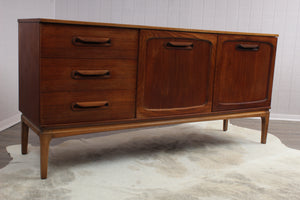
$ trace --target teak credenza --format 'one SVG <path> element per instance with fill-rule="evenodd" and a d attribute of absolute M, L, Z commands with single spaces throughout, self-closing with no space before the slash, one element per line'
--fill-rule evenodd
<path fill-rule="evenodd" d="M 259 34 L 213 31 L 113 24 L 45 19 L 19 19 L 19 109 L 22 113 L 22 154 L 27 153 L 29 127 L 38 134 L 40 141 L 41 179 L 47 178 L 48 154 L 50 139 L 55 138 L 104 131 L 189 122 L 223 119 L 224 123 L 223 129 L 227 131 L 228 119 L 244 117 L 261 117 L 262 121 L 261 138 L 261 143 L 266 143 L 277 40 L 278 35 L 272 34 Z"/>

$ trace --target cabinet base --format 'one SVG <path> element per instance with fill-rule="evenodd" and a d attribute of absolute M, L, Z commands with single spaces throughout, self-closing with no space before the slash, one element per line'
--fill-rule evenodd
<path fill-rule="evenodd" d="M 28 150 L 28 133 L 29 127 L 39 136 L 40 140 L 40 165 L 41 179 L 47 179 L 48 157 L 49 145 L 52 138 L 66 137 L 75 135 L 91 133 L 124 129 L 137 128 L 141 127 L 154 126 L 192 122 L 202 121 L 217 120 L 223 119 L 223 131 L 227 131 L 228 127 L 228 119 L 236 118 L 253 117 L 261 117 L 261 143 L 265 144 L 267 139 L 267 135 L 269 120 L 269 110 L 265 111 L 258 111 L 228 114 L 209 115 L 205 116 L 189 118 L 154 121 L 139 121 L 123 124 L 100 125 L 96 126 L 89 126 L 73 128 L 59 128 L 43 130 L 37 127 L 28 119 L 23 115 L 21 117 L 22 128 L 21 135 L 22 142 L 21 143 L 21 148 L 22 154 L 27 154 Z"/>

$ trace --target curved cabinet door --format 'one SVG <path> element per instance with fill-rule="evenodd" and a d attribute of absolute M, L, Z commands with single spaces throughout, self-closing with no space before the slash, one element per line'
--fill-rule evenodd
<path fill-rule="evenodd" d="M 141 118 L 165 116 L 180 115 L 211 112 L 212 102 L 212 89 L 214 72 L 217 35 L 206 34 L 164 31 L 148 30 L 142 30 L 140 34 L 140 47 L 138 77 L 137 108 L 137 117 Z"/>
<path fill-rule="evenodd" d="M 274 66 L 277 37 L 240 36 L 221 35 L 218 39 L 217 62 L 216 67 L 214 89 L 213 111 L 231 110 L 238 109 L 245 109 L 259 107 L 263 107 L 270 108 L 272 86 Z"/>

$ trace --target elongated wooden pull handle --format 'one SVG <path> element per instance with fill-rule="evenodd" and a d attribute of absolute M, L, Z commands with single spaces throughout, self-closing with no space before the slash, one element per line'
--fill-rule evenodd
<path fill-rule="evenodd" d="M 71 75 L 73 79 L 80 79 L 97 78 L 106 78 L 110 77 L 110 71 L 108 70 L 73 70 Z"/>
<path fill-rule="evenodd" d="M 193 43 L 191 42 L 181 42 L 175 41 L 171 41 L 167 43 L 167 47 L 175 47 L 180 48 L 191 49 L 193 47 Z"/>
<path fill-rule="evenodd" d="M 239 44 L 235 47 L 239 50 L 243 50 L 254 51 L 258 51 L 259 49 L 259 45 L 257 44 Z"/>
<path fill-rule="evenodd" d="M 78 36 L 74 36 L 73 39 L 73 44 L 78 45 L 91 45 L 89 44 L 99 45 L 110 46 L 111 44 L 111 39 L 109 38 L 103 37 L 105 38 L 99 37 L 90 37 Z"/>
<path fill-rule="evenodd" d="M 109 102 L 107 101 L 93 101 L 91 102 L 76 102 L 72 104 L 72 110 L 81 110 L 85 109 L 98 108 L 104 108 L 109 106 Z"/>

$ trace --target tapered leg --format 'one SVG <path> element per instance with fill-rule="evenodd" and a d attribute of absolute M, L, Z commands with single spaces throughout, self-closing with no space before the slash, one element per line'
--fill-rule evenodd
<path fill-rule="evenodd" d="M 223 131 L 227 131 L 228 129 L 228 119 L 224 119 L 223 122 Z"/>
<path fill-rule="evenodd" d="M 41 179 L 46 179 L 47 177 L 48 161 L 49 145 L 52 138 L 52 136 L 50 135 L 43 135 L 43 133 L 41 133 L 40 136 L 40 165 Z"/>
<path fill-rule="evenodd" d="M 269 121 L 269 112 L 267 112 L 266 115 L 261 117 L 261 142 L 262 144 L 266 144 L 267 136 Z"/>
<path fill-rule="evenodd" d="M 28 152 L 28 136 L 29 128 L 23 121 L 22 119 L 21 126 L 22 126 L 21 131 L 21 148 L 22 154 L 27 154 Z"/>

